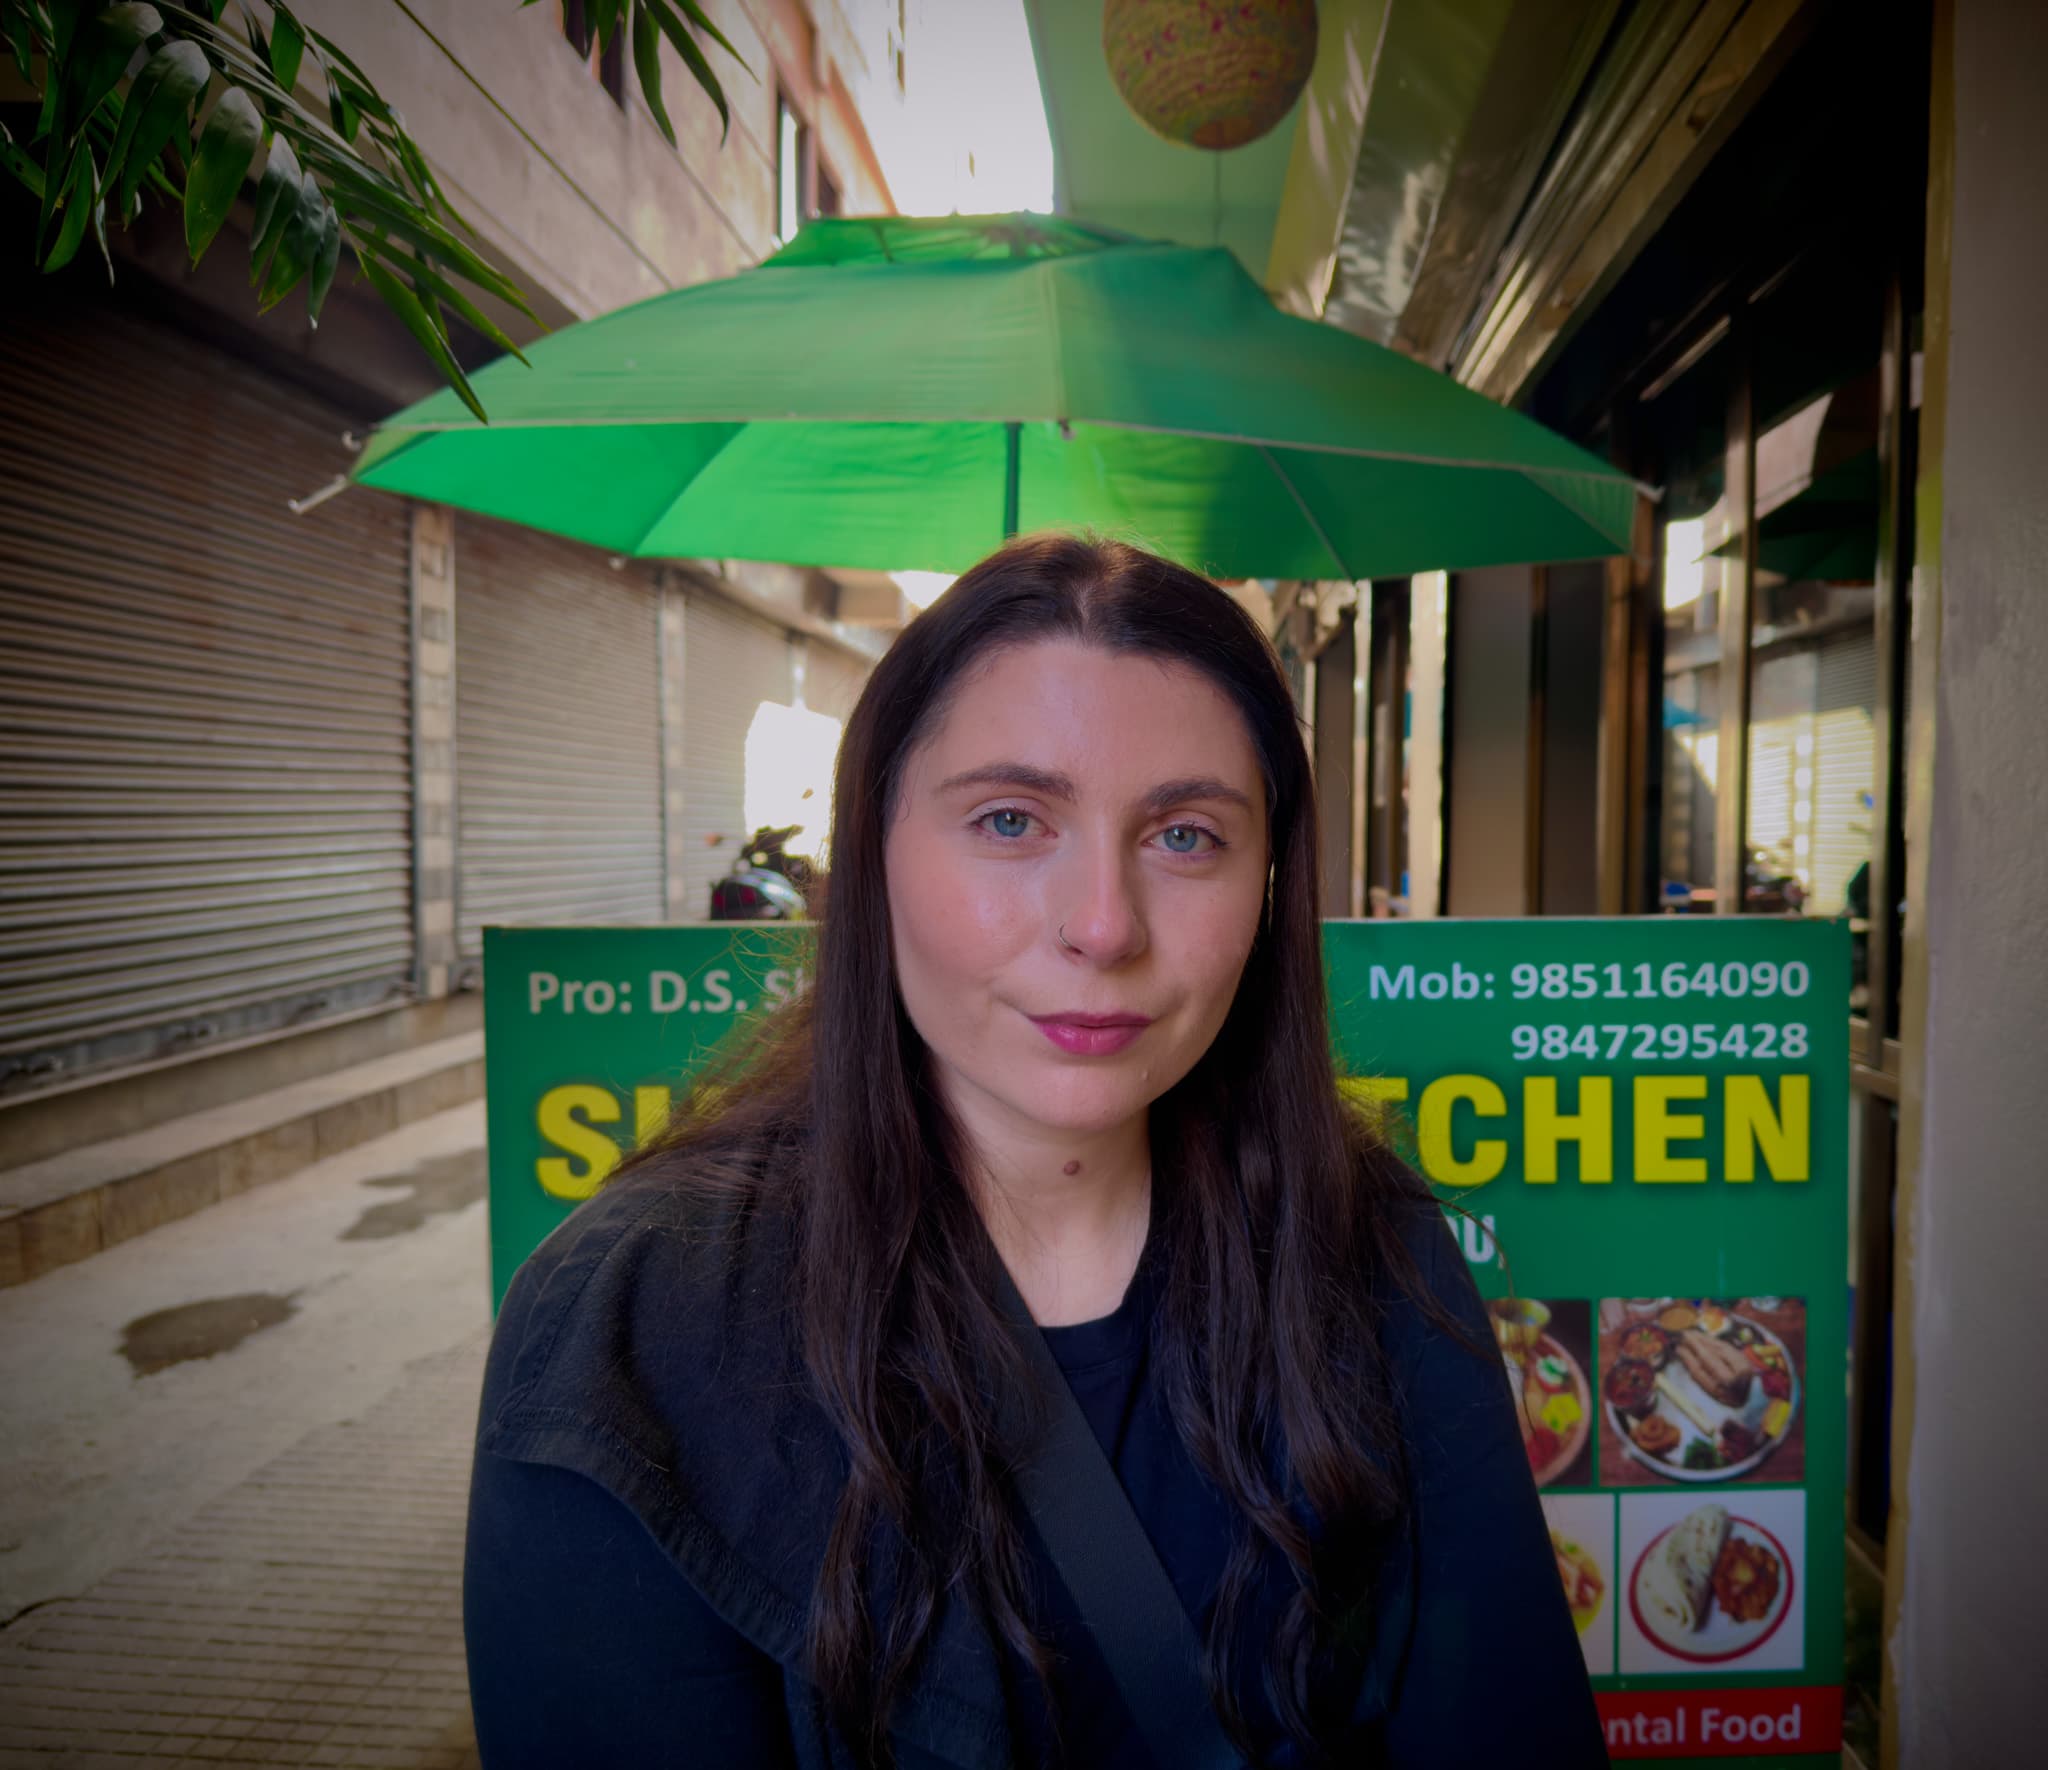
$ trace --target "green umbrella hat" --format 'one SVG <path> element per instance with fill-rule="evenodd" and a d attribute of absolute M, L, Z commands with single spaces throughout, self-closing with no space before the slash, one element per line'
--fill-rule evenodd
<path fill-rule="evenodd" d="M 509 519 L 632 557 L 746 557 L 824 566 L 960 571 L 1019 530 L 1086 527 L 1125 536 L 1216 576 L 1340 579 L 1624 552 L 1637 488 L 1615 469 L 1535 423 L 1386 348 L 1278 311 L 1227 250 L 1147 242 L 1056 218 L 821 219 L 757 269 L 651 298 L 556 333 L 473 377 L 488 426 L 445 390 L 401 412 L 375 431 L 352 473 L 355 482 Z"/>

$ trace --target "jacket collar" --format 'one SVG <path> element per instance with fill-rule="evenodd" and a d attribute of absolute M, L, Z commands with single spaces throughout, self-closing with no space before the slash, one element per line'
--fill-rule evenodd
<path fill-rule="evenodd" d="M 598 1483 L 630 1509 L 677 1568 L 732 1628 L 788 1670 L 801 1676 L 805 1611 L 847 1473 L 845 1452 L 829 1420 L 811 1399 L 785 1311 L 789 1249 L 786 1228 L 761 1212 L 684 1213 L 675 1195 L 658 1182 L 633 1180 L 602 1192 L 575 1212 L 522 1267 L 506 1296 L 493 1344 L 478 1451 L 572 1470 Z M 1002 1770 L 1012 1755 L 1003 1690 L 1003 1651 L 959 1593 L 947 1593 L 894 1719 L 896 1733 L 962 1770 Z M 891 1566 L 903 1545 L 884 1536 L 877 1565 Z"/>

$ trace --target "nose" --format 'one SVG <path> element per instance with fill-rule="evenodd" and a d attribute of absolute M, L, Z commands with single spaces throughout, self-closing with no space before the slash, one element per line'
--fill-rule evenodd
<path fill-rule="evenodd" d="M 1064 929 L 1064 946 L 1100 965 L 1114 965 L 1143 953 L 1149 941 L 1135 858 L 1122 852 L 1119 844 L 1106 842 L 1077 847 L 1055 893 L 1054 929 Z"/>

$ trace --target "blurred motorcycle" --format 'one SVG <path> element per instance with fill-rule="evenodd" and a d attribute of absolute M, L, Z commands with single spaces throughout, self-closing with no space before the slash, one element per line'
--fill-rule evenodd
<path fill-rule="evenodd" d="M 807 892 L 823 882 L 809 858 L 788 852 L 788 842 L 801 833 L 803 825 L 758 828 L 735 861 L 730 874 L 713 885 L 710 918 L 715 921 L 802 920 L 810 918 Z"/>

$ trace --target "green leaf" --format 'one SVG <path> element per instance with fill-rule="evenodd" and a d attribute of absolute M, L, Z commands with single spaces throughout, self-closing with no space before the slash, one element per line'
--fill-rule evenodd
<path fill-rule="evenodd" d="M 69 142 L 78 142 L 93 123 L 149 37 L 164 28 L 156 7 L 144 4 L 111 5 L 93 15 L 76 37 L 68 60 L 61 65 L 53 63 L 45 77 L 54 84 L 60 80 L 64 90 L 55 115 L 65 119 L 61 135 Z"/>
<path fill-rule="evenodd" d="M 712 99 L 722 119 L 721 143 L 729 133 L 731 117 L 728 101 L 709 63 L 684 20 L 671 9 L 666 0 L 640 0 L 656 12 L 661 28 L 701 86 Z"/>
<path fill-rule="evenodd" d="M 77 27 L 84 15 L 81 4 L 60 4 L 46 16 L 51 26 L 54 49 L 53 64 L 62 66 L 69 62 Z"/>
<path fill-rule="evenodd" d="M 304 177 L 289 143 L 282 135 L 272 139 L 258 191 L 253 224 L 251 263 L 251 284 L 262 284 L 266 269 L 296 210 L 302 188 L 313 183 Z"/>
<path fill-rule="evenodd" d="M 458 274 L 493 295 L 529 312 L 522 290 L 401 192 L 378 188 L 360 168 L 350 167 L 330 156 L 314 154 L 311 161 L 319 174 L 328 179 L 330 192 L 344 214 L 366 216 L 375 226 L 388 228 L 437 259 L 449 264 Z"/>
<path fill-rule="evenodd" d="M 91 207 L 91 219 L 94 236 L 102 257 L 110 286 L 114 283 L 115 276 L 107 234 L 106 221 L 105 185 L 95 192 Z"/>
<path fill-rule="evenodd" d="M 256 20 L 244 7 L 243 12 L 244 24 L 249 43 L 257 61 L 267 69 L 270 63 L 270 52 L 268 43 Z"/>
<path fill-rule="evenodd" d="M 22 82 L 27 83 L 31 76 L 34 37 L 30 10 L 26 4 L 8 4 L 5 11 L 4 25 L 6 37 Z"/>
<path fill-rule="evenodd" d="M 308 179 L 299 184 L 277 251 L 271 261 L 259 295 L 259 309 L 266 311 L 277 304 L 311 269 L 320 250 L 327 206 L 326 199 L 315 182 Z"/>
<path fill-rule="evenodd" d="M 347 95 L 333 71 L 328 68 L 329 113 L 334 129 L 347 143 L 354 144 L 361 127 L 362 118 L 360 110 Z"/>
<path fill-rule="evenodd" d="M 401 165 L 422 199 L 430 204 L 437 196 L 438 188 L 428 165 L 410 136 L 399 130 L 394 145 Z"/>
<path fill-rule="evenodd" d="M 137 119 L 131 140 L 119 150 L 119 167 L 110 159 L 107 177 L 120 176 L 118 209 L 123 216 L 133 213 L 142 180 L 157 166 L 164 148 L 175 135 L 189 143 L 189 119 L 193 107 L 207 86 L 211 69 L 198 45 L 183 40 L 170 42 L 157 51 L 131 91 L 122 122 L 125 130 L 131 116 Z"/>
<path fill-rule="evenodd" d="M 416 255 L 404 265 L 416 287 L 456 309 L 463 319 L 488 340 L 523 363 L 528 362 L 521 348 L 455 284 Z M 365 251 L 375 251 L 376 247 L 367 247 Z"/>
<path fill-rule="evenodd" d="M 0 123 L 0 163 L 4 163 L 8 171 L 40 202 L 45 188 L 43 165 L 20 147 L 4 123 Z"/>
<path fill-rule="evenodd" d="M 41 267 L 45 273 L 54 273 L 69 263 L 82 241 L 97 200 L 97 167 L 89 148 L 82 143 L 74 156 L 71 173 L 63 196 L 63 221 L 56 238 Z"/>
<path fill-rule="evenodd" d="M 53 141 L 45 152 L 43 193 L 35 237 L 35 253 L 40 264 L 47 256 L 60 213 L 85 150 L 82 140 L 67 151 Z"/>
<path fill-rule="evenodd" d="M 455 357 L 437 320 L 411 289 L 371 254 L 359 256 L 360 269 L 384 301 L 405 324 L 433 360 L 446 381 L 481 423 L 489 420 Z"/>
<path fill-rule="evenodd" d="M 390 126 L 395 126 L 396 114 L 376 90 L 364 84 L 344 71 L 335 75 L 352 105 L 368 119 Z"/>
<path fill-rule="evenodd" d="M 332 284 L 338 264 L 341 239 L 340 223 L 337 211 L 323 196 L 323 215 L 321 236 L 309 276 L 307 300 L 308 324 L 317 328 L 319 311 Z"/>
<path fill-rule="evenodd" d="M 121 103 L 118 123 L 106 162 L 105 175 L 110 184 L 117 183 L 141 122 L 147 112 L 150 100 L 165 71 L 161 56 L 151 58 L 139 72 Z"/>
<path fill-rule="evenodd" d="M 733 45 L 702 10 L 695 0 L 677 0 L 681 10 L 697 30 L 707 35 L 741 66 L 751 77 L 755 77 L 752 70 Z M 645 0 L 650 4 L 668 4 L 668 0 Z"/>
<path fill-rule="evenodd" d="M 635 65 L 642 95 L 659 129 L 671 148 L 677 145 L 676 135 L 662 99 L 660 55 L 661 31 L 648 6 L 642 4 L 633 9 L 633 45 Z"/>
<path fill-rule="evenodd" d="M 585 11 L 593 46 L 601 50 L 611 41 L 621 21 L 622 0 L 586 0 Z"/>
<path fill-rule="evenodd" d="M 307 31 L 308 38 L 322 53 L 327 60 L 340 69 L 359 87 L 374 94 L 374 86 L 362 69 L 333 41 L 318 31 Z"/>
<path fill-rule="evenodd" d="M 280 9 L 276 11 L 270 46 L 270 63 L 279 87 L 289 94 L 295 89 L 306 44 L 302 29 L 290 14 Z"/>
<path fill-rule="evenodd" d="M 62 103 L 66 82 L 46 72 L 38 121 L 31 139 L 37 142 L 55 136 L 58 132 L 63 116 Z M 53 60 L 47 67 L 54 70 L 55 64 Z"/>
<path fill-rule="evenodd" d="M 67 89 L 65 112 L 70 121 L 70 134 L 75 140 L 114 89 L 147 39 L 163 30 L 163 20 L 155 7 L 146 3 L 112 4 L 97 14 L 79 37 L 63 74 Z"/>
<path fill-rule="evenodd" d="M 169 15 L 179 34 L 204 46 L 217 71 L 225 80 L 271 99 L 283 100 L 289 97 L 277 90 L 269 64 L 267 47 L 253 55 L 249 47 L 231 33 L 204 17 L 168 0 L 161 0 L 162 9 Z"/>
<path fill-rule="evenodd" d="M 261 141 L 263 124 L 254 104 L 243 90 L 232 86 L 223 93 L 204 126 L 187 181 L 184 206 L 186 238 L 195 265 L 224 224 Z"/>

